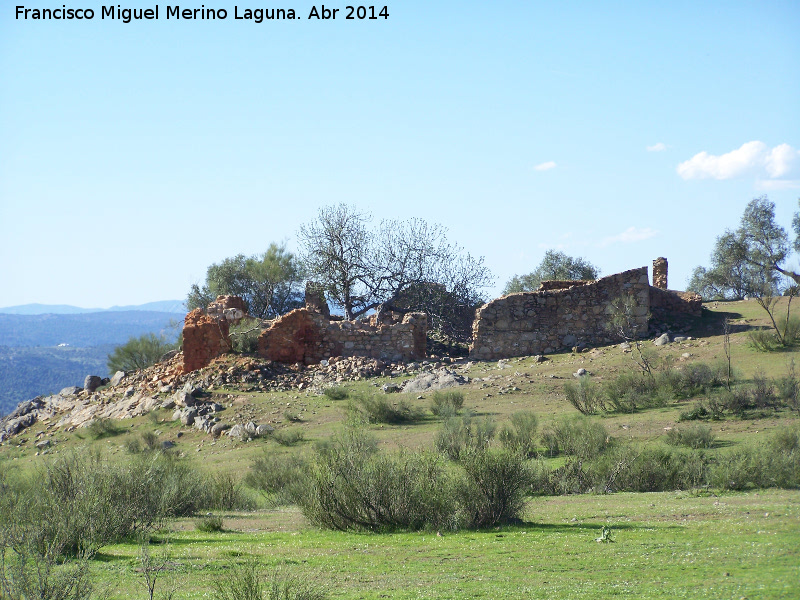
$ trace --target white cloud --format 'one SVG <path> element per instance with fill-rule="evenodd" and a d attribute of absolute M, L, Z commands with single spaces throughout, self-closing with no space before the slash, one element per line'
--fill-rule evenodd
<path fill-rule="evenodd" d="M 685 180 L 711 178 L 721 180 L 730 179 L 749 174 L 773 180 L 789 175 L 792 171 L 800 153 L 788 144 L 782 144 L 770 149 L 761 141 L 752 141 L 744 144 L 739 148 L 722 155 L 711 155 L 704 151 L 697 154 L 690 159 L 679 164 L 677 168 L 678 174 Z"/>
<path fill-rule="evenodd" d="M 795 150 L 789 145 L 784 143 L 772 149 L 766 157 L 765 162 L 766 169 L 771 178 L 779 178 L 788 174 L 792 169 L 793 164 L 800 155 L 800 151 Z"/>
<path fill-rule="evenodd" d="M 665 151 L 668 147 L 664 143 L 660 142 L 650 146 L 647 146 L 646 149 L 649 152 L 660 152 Z"/>
<path fill-rule="evenodd" d="M 601 246 L 606 246 L 613 243 L 630 243 L 637 242 L 652 238 L 658 234 L 658 231 L 648 227 L 644 228 L 629 227 L 624 231 L 617 235 L 604 238 L 600 245 Z"/>
<path fill-rule="evenodd" d="M 552 161 L 548 161 L 537 165 L 533 168 L 537 171 L 545 171 L 550 170 L 556 167 L 557 166 L 556 162 Z"/>
<path fill-rule="evenodd" d="M 704 151 L 697 154 L 689 160 L 679 164 L 677 168 L 678 174 L 684 179 L 699 179 L 712 178 L 721 180 L 733 178 L 752 170 L 763 163 L 763 158 L 767 148 L 765 144 L 759 141 L 752 141 L 744 144 L 738 149 L 719 156 L 711 155 Z"/>

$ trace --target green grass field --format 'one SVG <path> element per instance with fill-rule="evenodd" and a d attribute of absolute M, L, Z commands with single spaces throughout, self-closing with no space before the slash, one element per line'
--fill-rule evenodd
<path fill-rule="evenodd" d="M 174 578 L 179 586 L 176 598 L 209 598 L 214 579 L 235 565 L 256 557 L 268 575 L 277 567 L 326 587 L 331 598 L 714 598 L 800 598 L 800 490 L 755 490 L 737 493 L 707 490 L 691 492 L 593 494 L 529 498 L 523 524 L 484 531 L 364 534 L 323 531 L 311 527 L 296 508 L 260 509 L 251 513 L 223 513 L 223 532 L 197 532 L 194 519 L 177 519 L 155 535 L 154 554 L 165 548 L 171 562 L 162 580 Z M 278 429 L 303 431 L 305 440 L 289 448 L 264 438 L 245 443 L 210 436 L 170 421 L 170 410 L 122 423 L 122 433 L 93 441 L 84 430 L 54 433 L 55 449 L 46 456 L 37 455 L 33 442 L 48 424 L 41 423 L 0 447 L 1 464 L 27 474 L 56 454 L 97 449 L 113 460 L 127 460 L 126 443 L 147 430 L 176 443 L 176 448 L 204 470 L 244 475 L 253 458 L 264 452 L 309 454 L 314 443 L 330 437 L 347 418 L 347 400 L 335 401 L 308 392 L 250 393 L 219 389 L 213 395 L 228 407 L 225 413 L 271 423 Z M 579 354 L 559 353 L 538 364 L 529 358 L 460 367 L 473 381 L 464 387 L 465 407 L 502 425 L 515 410 L 533 410 L 539 418 L 539 430 L 563 415 L 577 413 L 564 398 L 563 386 L 583 366 L 599 384 L 632 367 L 631 356 L 615 346 Z M 719 326 L 722 313 L 732 317 L 732 364 L 741 382 L 760 372 L 773 379 L 785 375 L 793 359 L 800 366 L 798 348 L 766 354 L 753 350 L 746 329 L 766 325 L 763 311 L 751 302 L 709 303 L 710 314 L 697 322 L 689 341 L 653 349 L 659 357 L 671 356 L 676 365 L 724 361 L 723 337 Z M 596 416 L 614 439 L 658 443 L 696 397 L 628 414 L 609 413 Z M 145 598 L 135 543 L 105 546 L 90 563 L 96 582 L 114 598 Z M 780 426 L 800 424 L 799 416 L 785 408 L 743 418 L 708 421 L 716 440 L 712 453 L 763 437 Z M 428 414 L 415 425 L 364 425 L 386 447 L 428 448 L 442 421 L 429 413 L 430 393 L 405 399 Z M 392 379 L 380 378 L 344 384 L 352 392 L 373 389 Z M 612 543 L 596 542 L 604 525 L 611 528 Z M 287 411 L 303 419 L 296 423 L 284 416 Z"/>

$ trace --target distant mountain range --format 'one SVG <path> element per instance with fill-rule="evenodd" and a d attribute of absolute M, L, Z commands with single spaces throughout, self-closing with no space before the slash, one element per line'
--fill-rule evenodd
<path fill-rule="evenodd" d="M 107 356 L 116 346 L 126 343 L 128 339 L 152 332 L 174 341 L 180 333 L 185 312 L 182 301 L 164 301 L 137 306 L 135 311 L 120 306 L 104 310 L 52 305 L 29 305 L 0 309 L 0 414 L 7 414 L 21 401 L 43 394 L 54 393 L 65 387 L 74 385 L 81 386 L 86 375 L 108 376 Z"/>
<path fill-rule="evenodd" d="M 0 314 L 31 315 L 54 314 L 74 314 L 129 311 L 137 311 L 178 313 L 182 315 L 187 312 L 185 302 L 181 300 L 166 300 L 147 303 L 139 305 L 115 306 L 107 309 L 95 308 L 85 308 L 68 305 L 49 305 L 36 303 L 0 308 Z"/>

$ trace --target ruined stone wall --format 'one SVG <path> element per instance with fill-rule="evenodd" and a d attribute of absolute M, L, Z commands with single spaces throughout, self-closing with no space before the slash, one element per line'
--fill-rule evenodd
<path fill-rule="evenodd" d="M 668 263 L 667 259 L 663 257 L 659 257 L 653 261 L 653 287 L 655 287 L 664 290 L 668 290 Z"/>
<path fill-rule="evenodd" d="M 184 320 L 183 335 L 183 373 L 187 373 L 207 366 L 213 359 L 230 350 L 231 344 L 229 333 L 229 322 L 225 319 L 207 315 L 199 308 L 188 313 Z"/>
<path fill-rule="evenodd" d="M 314 365 L 324 359 L 339 356 L 360 356 L 392 361 L 414 360 L 424 358 L 426 353 L 427 316 L 423 313 L 408 313 L 398 323 L 382 324 L 366 321 L 331 321 L 323 313 L 304 308 L 292 311 L 274 321 L 259 337 L 259 355 L 278 362 L 297 362 Z"/>
<path fill-rule="evenodd" d="M 618 341 L 606 328 L 610 312 L 610 302 L 621 296 L 631 294 L 636 299 L 635 317 L 636 325 L 641 336 L 647 332 L 647 317 L 650 301 L 648 271 L 646 266 L 606 277 L 593 282 L 580 282 L 566 289 L 536 291 L 513 294 L 492 301 L 479 309 L 473 327 L 473 343 L 470 350 L 470 357 L 480 360 L 491 360 L 508 357 L 552 353 L 565 347 L 606 344 Z"/>
<path fill-rule="evenodd" d="M 666 317 L 674 313 L 684 314 L 696 317 L 700 317 L 702 313 L 702 298 L 699 294 L 692 292 L 683 292 L 667 290 L 656 287 L 650 287 L 650 302 L 651 312 L 660 317 Z"/>
<path fill-rule="evenodd" d="M 539 288 L 535 291 L 545 291 L 566 289 L 571 287 L 587 285 L 588 284 L 594 283 L 594 280 L 546 280 L 541 282 Z"/>

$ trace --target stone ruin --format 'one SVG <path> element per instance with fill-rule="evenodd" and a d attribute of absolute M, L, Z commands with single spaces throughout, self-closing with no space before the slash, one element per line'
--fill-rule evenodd
<path fill-rule="evenodd" d="M 607 326 L 615 298 L 631 295 L 635 301 L 633 330 L 640 337 L 647 335 L 649 318 L 653 316 L 663 320 L 675 315 L 700 317 L 703 299 L 695 293 L 667 290 L 667 259 L 658 257 L 653 263 L 653 287 L 649 283 L 647 266 L 595 280 L 571 281 L 544 281 L 538 291 L 510 294 L 487 303 L 476 312 L 470 357 L 479 360 L 494 360 L 510 357 L 552 353 L 568 347 L 613 344 L 620 340 Z M 317 364 L 324 360 L 341 356 L 364 357 L 394 362 L 424 359 L 426 355 L 427 315 L 419 312 L 401 314 L 382 310 L 367 319 L 350 321 L 331 316 L 323 291 L 318 284 L 309 283 L 306 288 L 306 305 L 271 321 L 263 321 L 258 341 L 258 355 L 279 363 Z M 184 345 L 183 373 L 187 373 L 206 366 L 215 358 L 231 349 L 230 326 L 248 315 L 245 302 L 237 296 L 221 296 L 204 311 L 197 309 L 187 315 L 183 331 Z"/>
<path fill-rule="evenodd" d="M 426 355 L 427 317 L 426 313 L 408 313 L 404 315 L 390 312 L 384 312 L 364 320 L 348 321 L 332 318 L 323 294 L 314 284 L 308 284 L 305 308 L 296 309 L 274 320 L 261 322 L 263 329 L 258 339 L 258 352 L 260 356 L 276 362 L 287 363 L 315 364 L 332 357 L 347 356 L 366 357 L 393 362 L 423 359 Z M 248 316 L 245 302 L 237 296 L 221 296 L 204 311 L 196 309 L 186 316 L 183 332 L 184 374 L 205 367 L 214 359 L 231 349 L 230 326 Z"/>
<path fill-rule="evenodd" d="M 647 266 L 591 281 L 544 281 L 537 291 L 512 294 L 497 299 L 482 306 L 477 312 L 473 327 L 473 339 L 469 357 L 480 360 L 494 360 L 511 357 L 553 353 L 564 348 L 610 344 L 620 340 L 607 326 L 612 309 L 611 302 L 617 298 L 628 295 L 635 299 L 633 328 L 637 337 L 644 337 L 648 331 L 648 322 L 651 314 L 663 319 L 677 315 L 700 317 L 702 308 L 702 298 L 693 292 L 675 292 L 667 289 L 667 260 L 659 257 L 654 263 L 653 287 L 649 285 Z"/>

